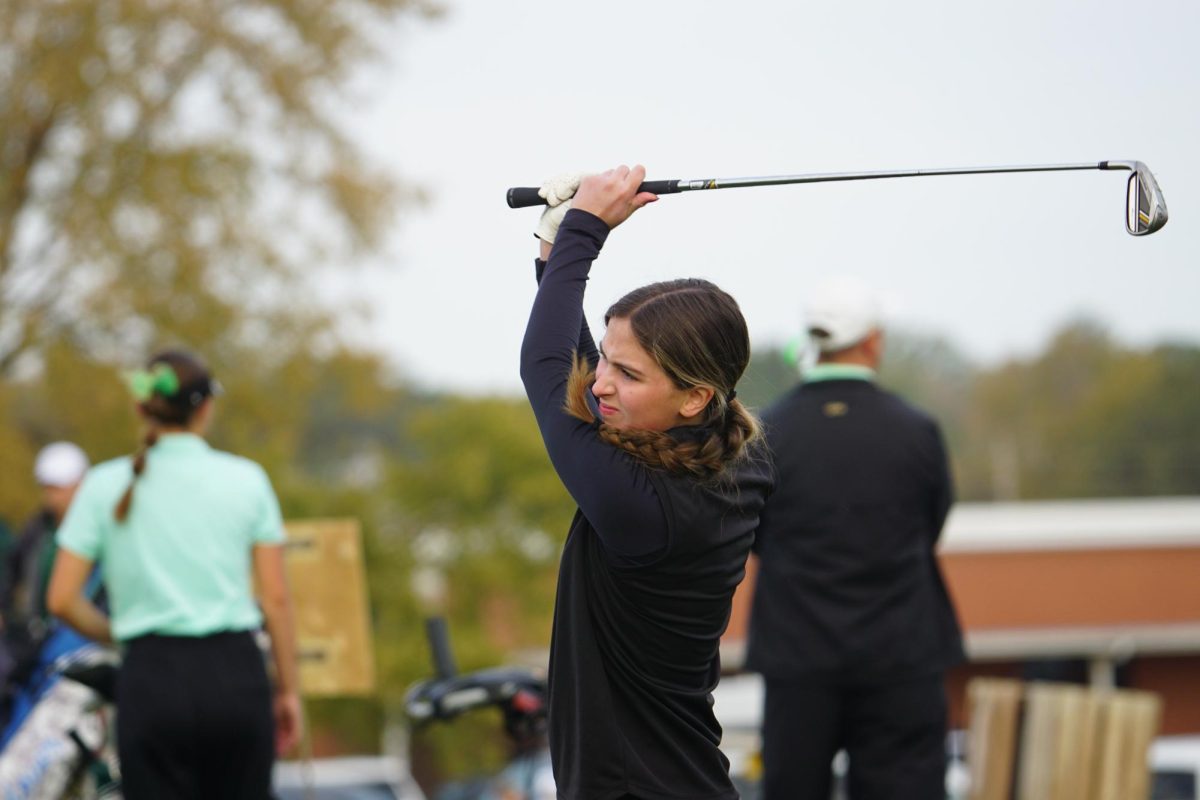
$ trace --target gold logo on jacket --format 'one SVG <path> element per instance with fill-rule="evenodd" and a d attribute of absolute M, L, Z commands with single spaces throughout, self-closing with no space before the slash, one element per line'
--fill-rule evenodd
<path fill-rule="evenodd" d="M 822 408 L 825 416 L 832 418 L 841 417 L 847 415 L 849 408 L 848 404 L 842 401 L 832 401 L 824 404 Z"/>

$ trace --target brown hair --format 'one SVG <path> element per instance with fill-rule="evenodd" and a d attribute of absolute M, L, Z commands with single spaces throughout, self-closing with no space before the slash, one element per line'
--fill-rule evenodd
<path fill-rule="evenodd" d="M 601 422 L 598 429 L 601 439 L 627 451 L 651 466 L 700 478 L 711 478 L 745 455 L 747 446 L 761 434 L 757 420 L 736 398 L 735 387 L 750 359 L 749 336 L 745 320 L 734 298 L 713 284 L 701 279 L 680 279 L 643 286 L 625 295 L 606 311 L 605 325 L 615 318 L 628 320 L 636 340 L 681 390 L 703 385 L 715 390 L 698 423 L 710 433 L 698 441 L 679 441 L 665 432 L 617 428 Z M 584 359 L 578 359 L 568 381 L 565 406 L 569 413 L 589 423 L 596 420 L 585 398 L 596 377 Z"/>
<path fill-rule="evenodd" d="M 137 478 L 144 473 L 148 450 L 156 443 L 163 427 L 185 427 L 190 423 L 205 399 L 213 394 L 216 386 L 209 372 L 199 358 L 187 352 L 176 350 L 167 350 L 154 354 L 145 367 L 151 371 L 159 365 L 167 365 L 177 378 L 177 388 L 168 394 L 159 389 L 153 390 L 149 397 L 139 402 L 139 406 L 145 416 L 146 429 L 141 445 L 133 457 L 133 478 L 113 511 L 116 521 L 124 521 L 128 515 Z"/>

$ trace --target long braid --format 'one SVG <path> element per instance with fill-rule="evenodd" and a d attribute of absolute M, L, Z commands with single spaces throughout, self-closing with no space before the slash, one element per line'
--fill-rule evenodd
<path fill-rule="evenodd" d="M 727 401 L 715 397 L 712 403 L 724 407 L 711 435 L 699 442 L 678 440 L 664 432 L 638 429 L 620 429 L 602 422 L 597 429 L 601 440 L 628 452 L 649 466 L 678 474 L 687 474 L 700 479 L 707 479 L 720 474 L 731 464 L 745 456 L 749 444 L 760 435 L 758 423 L 750 412 L 736 399 Z M 585 397 L 596 377 L 582 358 L 577 358 L 568 380 L 564 408 L 573 416 L 589 423 L 596 421 Z"/>
<path fill-rule="evenodd" d="M 123 522 L 127 517 L 132 502 L 135 485 L 137 480 L 144 472 L 146 465 L 148 451 L 157 442 L 159 435 L 158 425 L 147 419 L 147 429 L 141 445 L 139 449 L 134 456 L 132 465 L 133 471 L 133 478 L 114 510 L 114 517 L 119 522 Z"/>

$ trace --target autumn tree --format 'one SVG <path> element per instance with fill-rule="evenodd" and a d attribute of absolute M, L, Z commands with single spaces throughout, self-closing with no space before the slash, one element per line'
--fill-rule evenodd
<path fill-rule="evenodd" d="M 402 194 L 398 185 L 369 163 L 341 125 L 346 105 L 339 96 L 355 69 L 378 54 L 390 23 L 406 12 L 430 14 L 435 9 L 421 0 L 347 0 L 335 3 L 301 0 L 18 0 L 0 4 L 0 254 L 0 377 L 10 374 L 15 363 L 56 340 L 67 340 L 94 357 L 111 361 L 167 340 L 190 343 L 219 358 L 229 349 L 252 347 L 278 355 L 309 344 L 324 315 L 303 275 L 317 265 L 343 263 L 378 246 Z"/>

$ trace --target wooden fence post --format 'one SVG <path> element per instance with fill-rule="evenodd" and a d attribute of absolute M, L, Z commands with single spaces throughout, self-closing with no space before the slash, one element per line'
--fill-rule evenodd
<path fill-rule="evenodd" d="M 1019 708 L 1022 690 L 1021 683 L 1016 680 L 988 678 L 975 678 L 970 681 L 967 689 L 969 718 L 967 760 L 971 783 L 970 800 L 1010 800 L 1015 762 Z"/>
<path fill-rule="evenodd" d="M 1018 771 L 1018 800 L 1094 800 L 1091 784 L 1094 773 L 1095 746 L 1099 703 L 1094 693 L 1081 686 L 1033 682 L 1027 687 L 1025 713 L 1021 737 L 1020 760 Z"/>
<path fill-rule="evenodd" d="M 1100 703 L 1099 728 L 1096 768 L 1092 782 L 1095 800 L 1143 800 L 1149 797 L 1150 785 L 1150 771 L 1148 761 L 1148 750 L 1159 729 L 1162 709 L 1161 699 L 1153 693 L 1127 690 L 1104 693 Z"/>

